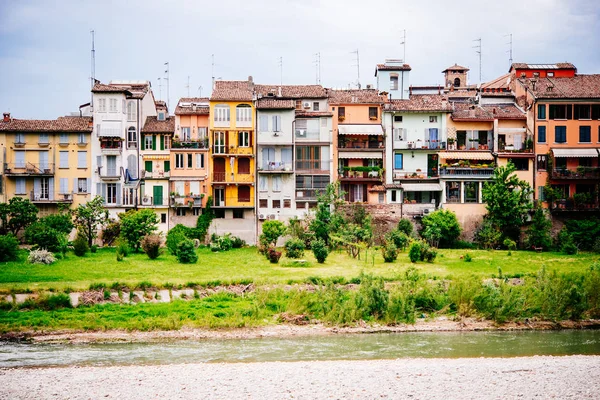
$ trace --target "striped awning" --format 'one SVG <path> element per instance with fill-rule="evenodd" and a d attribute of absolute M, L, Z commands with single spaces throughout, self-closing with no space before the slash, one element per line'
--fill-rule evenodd
<path fill-rule="evenodd" d="M 338 125 L 338 133 L 344 135 L 383 135 L 383 130 L 380 124 L 365 125 L 357 124 L 353 124 L 351 125 Z"/>
<path fill-rule="evenodd" d="M 493 157 L 491 153 L 487 151 L 467 151 L 463 152 L 440 152 L 439 155 L 440 159 L 449 160 L 486 160 L 493 161 Z"/>
<path fill-rule="evenodd" d="M 168 155 L 149 155 L 146 154 L 142 155 L 143 159 L 148 160 L 170 160 L 170 156 Z"/>
<path fill-rule="evenodd" d="M 441 185 L 438 183 L 402 183 L 402 189 L 406 192 L 422 192 L 441 191 L 443 190 Z"/>
<path fill-rule="evenodd" d="M 575 149 L 571 148 L 572 149 L 552 149 L 554 157 L 561 158 L 579 157 L 584 158 L 598 158 L 598 150 L 593 148 L 579 148 Z"/>
<path fill-rule="evenodd" d="M 338 158 L 342 159 L 382 159 L 383 155 L 381 151 L 351 151 L 349 152 L 339 152 Z"/>
<path fill-rule="evenodd" d="M 100 129 L 97 133 L 99 137 L 123 137 L 124 133 L 121 122 L 119 121 L 102 121 L 99 125 Z"/>

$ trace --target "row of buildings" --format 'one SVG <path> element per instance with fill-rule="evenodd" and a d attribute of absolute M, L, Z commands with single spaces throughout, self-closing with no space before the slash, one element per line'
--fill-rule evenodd
<path fill-rule="evenodd" d="M 5 113 L 0 126 L 0 149 L 3 164 L 0 191 L 3 202 L 14 196 L 28 197 L 44 213 L 56 212 L 59 204 L 76 206 L 100 195 L 112 216 L 131 208 L 153 208 L 158 215 L 163 232 L 178 223 L 193 226 L 210 196 L 216 216 L 210 231 L 220 233 L 229 232 L 255 244 L 263 220 L 302 217 L 316 204 L 318 194 L 331 182 L 339 182 L 349 203 L 357 202 L 391 218 L 417 217 L 441 207 L 454 211 L 468 231 L 477 224 L 485 212 L 481 190 L 492 175 L 494 167 L 513 162 L 520 178 L 530 183 L 536 200 L 545 201 L 544 188 L 548 182 L 559 195 L 552 204 L 544 203 L 557 213 L 586 213 L 598 211 L 600 127 L 600 75 L 580 75 L 572 64 L 513 64 L 507 74 L 480 85 L 468 85 L 468 69 L 455 64 L 444 71 L 444 86 L 410 86 L 410 66 L 396 59 L 375 66 L 376 86 L 353 90 L 328 89 L 318 85 L 266 85 L 253 82 L 251 76 L 245 81 L 216 81 L 210 98 L 181 98 L 172 114 L 164 102 L 155 99 L 149 81 L 127 81 L 97 82 L 92 89 L 92 102 L 81 106 L 78 115 L 49 120 L 22 120 Z"/>

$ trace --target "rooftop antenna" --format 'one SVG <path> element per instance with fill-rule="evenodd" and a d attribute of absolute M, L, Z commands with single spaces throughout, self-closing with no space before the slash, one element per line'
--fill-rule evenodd
<path fill-rule="evenodd" d="M 95 84 L 95 32 L 96 31 L 92 30 L 90 31 L 91 35 L 92 46 L 91 51 L 91 78 L 90 76 L 91 82 L 91 90 L 92 90 Z M 93 108 L 93 94 L 91 94 L 91 101 L 90 103 Z"/>
<path fill-rule="evenodd" d="M 279 57 L 280 76 L 280 83 L 282 86 L 283 82 L 283 57 Z"/>
<path fill-rule="evenodd" d="M 312 63 L 315 65 L 316 69 L 316 84 L 321 84 L 321 57 L 320 52 L 318 52 L 314 54 L 315 57 L 315 61 Z"/>
<path fill-rule="evenodd" d="M 400 43 L 403 47 L 403 61 L 405 64 L 406 60 L 406 31 L 404 28 L 403 33 L 402 41 Z"/>
<path fill-rule="evenodd" d="M 512 33 L 510 34 L 504 35 L 504 37 L 508 37 L 510 38 L 509 43 L 507 43 L 509 46 L 509 50 L 507 51 L 509 54 L 509 66 L 512 66 L 513 62 L 513 37 Z"/>
<path fill-rule="evenodd" d="M 476 49 L 476 52 L 479 56 L 479 83 L 481 86 L 482 78 L 482 40 L 483 39 L 479 38 L 472 41 L 478 42 L 478 45 L 472 47 Z"/>
<path fill-rule="evenodd" d="M 355 54 L 356 54 L 356 58 L 357 76 L 357 84 L 359 90 L 361 88 L 360 81 L 360 71 L 359 54 L 359 50 L 357 49 L 354 51 L 350 53 Z"/>
<path fill-rule="evenodd" d="M 158 77 L 157 80 L 158 80 L 159 92 L 159 100 L 162 100 L 162 84 L 161 77 Z"/>
<path fill-rule="evenodd" d="M 199 94 L 200 99 L 202 96 L 202 86 L 199 86 L 198 88 Z"/>
<path fill-rule="evenodd" d="M 187 86 L 186 84 L 187 91 L 187 95 L 188 99 L 190 96 L 190 77 L 188 74 L 187 79 Z"/>
<path fill-rule="evenodd" d="M 167 108 L 170 108 L 169 95 L 170 84 L 169 73 L 170 75 L 169 66 L 169 62 L 165 62 L 164 64 L 166 67 L 165 74 L 167 75 L 166 78 L 164 78 L 167 82 L 167 97 L 166 101 L 167 105 Z"/>
<path fill-rule="evenodd" d="M 214 91 L 215 77 L 214 69 L 215 65 L 214 58 L 214 54 L 211 55 L 212 63 L 212 81 L 212 87 Z"/>

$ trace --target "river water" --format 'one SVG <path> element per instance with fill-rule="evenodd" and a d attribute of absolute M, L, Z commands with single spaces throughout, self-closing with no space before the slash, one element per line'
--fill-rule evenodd
<path fill-rule="evenodd" d="M 133 365 L 149 365 L 197 363 L 335 360 L 361 360 L 411 358 L 513 357 L 541 355 L 600 355 L 600 330 L 565 330 L 561 331 L 478 332 L 379 333 L 375 334 L 357 334 L 277 338 L 177 341 L 166 343 L 113 343 L 91 344 L 42 344 L 0 343 L 0 367 L 98 366 Z"/>

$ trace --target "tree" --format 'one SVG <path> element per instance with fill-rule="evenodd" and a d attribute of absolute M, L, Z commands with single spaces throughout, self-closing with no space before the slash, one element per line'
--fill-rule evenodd
<path fill-rule="evenodd" d="M 398 223 L 397 230 L 404 233 L 405 235 L 409 237 L 412 235 L 413 231 L 413 225 L 411 221 L 409 219 L 405 218 L 401 218 L 399 222 Z"/>
<path fill-rule="evenodd" d="M 284 223 L 280 221 L 276 220 L 270 220 L 263 223 L 262 228 L 262 234 L 260 235 L 260 239 L 261 243 L 267 246 L 276 246 L 278 239 L 286 233 L 286 228 Z"/>
<path fill-rule="evenodd" d="M 96 196 L 95 198 L 85 204 L 80 204 L 74 212 L 74 223 L 79 232 L 86 238 L 89 247 L 91 247 L 95 238 L 96 238 L 99 227 L 106 223 L 108 220 L 108 210 L 104 209 L 104 199 L 100 196 Z"/>
<path fill-rule="evenodd" d="M 498 227 L 504 236 L 512 239 L 518 241 L 520 230 L 524 223 L 529 210 L 532 208 L 531 196 L 532 190 L 528 183 L 518 178 L 514 173 L 516 170 L 515 166 L 510 162 L 505 166 L 497 167 L 494 171 L 491 181 L 483 187 L 482 196 L 484 202 L 488 213 L 488 217 L 493 224 Z"/>
<path fill-rule="evenodd" d="M 68 213 L 64 213 L 52 214 L 42 218 L 40 218 L 38 222 L 48 227 L 53 229 L 66 235 L 70 234 L 74 226 L 71 214 L 67 212 Z"/>
<path fill-rule="evenodd" d="M 0 203 L 0 219 L 2 223 L 2 230 L 4 234 L 9 232 L 16 236 L 20 230 L 25 228 L 33 223 L 37 221 L 38 208 L 32 203 L 28 199 L 24 199 L 20 197 L 12 197 L 8 203 Z"/>
<path fill-rule="evenodd" d="M 316 239 L 322 239 L 327 244 L 329 244 L 329 235 L 332 233 L 336 233 L 343 224 L 344 219 L 338 210 L 339 206 L 343 203 L 343 193 L 340 189 L 339 183 L 329 184 L 328 185 L 324 193 L 318 196 L 317 210 L 315 214 L 315 219 L 311 221 L 310 228 Z"/>
<path fill-rule="evenodd" d="M 528 247 L 540 247 L 547 250 L 551 247 L 552 243 L 551 233 L 552 222 L 547 217 L 544 210 L 541 207 L 536 209 L 530 226 L 527 232 L 526 242 Z"/>
<path fill-rule="evenodd" d="M 423 217 L 422 222 L 423 228 L 421 232 L 422 237 L 428 241 L 432 246 L 439 247 L 451 247 L 461 234 L 461 228 L 456 217 L 455 213 L 449 210 L 444 210 L 440 209 Z"/>
<path fill-rule="evenodd" d="M 118 215 L 121 220 L 121 235 L 128 243 L 131 248 L 138 252 L 140 248 L 142 238 L 155 232 L 159 221 L 155 212 L 150 209 L 137 210 L 139 211 L 132 210 Z"/>

